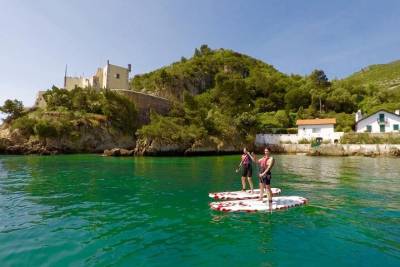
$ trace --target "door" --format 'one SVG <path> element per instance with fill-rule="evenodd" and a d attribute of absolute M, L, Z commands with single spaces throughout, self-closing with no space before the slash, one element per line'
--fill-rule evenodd
<path fill-rule="evenodd" d="M 385 125 L 380 125 L 380 131 L 381 133 L 385 132 Z"/>

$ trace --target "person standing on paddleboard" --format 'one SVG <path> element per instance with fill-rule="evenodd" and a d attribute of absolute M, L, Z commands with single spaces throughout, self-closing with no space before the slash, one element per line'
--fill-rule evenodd
<path fill-rule="evenodd" d="M 238 169 L 236 169 L 236 172 L 239 172 L 240 167 L 242 167 L 242 175 L 241 179 L 242 183 L 242 191 L 246 191 L 246 176 L 251 190 L 251 194 L 255 193 L 254 192 L 253 190 L 252 175 L 252 162 L 255 160 L 253 156 L 248 152 L 246 148 L 243 148 L 243 153 L 241 157 L 241 161 L 239 165 Z"/>
<path fill-rule="evenodd" d="M 271 174 L 271 170 L 274 164 L 274 159 L 270 155 L 268 148 L 265 148 L 264 153 L 264 157 L 259 160 L 258 162 L 260 166 L 259 181 L 260 191 L 260 195 L 259 200 L 262 201 L 263 199 L 264 192 L 264 188 L 266 189 L 266 193 L 267 193 L 270 211 L 272 210 L 272 193 L 270 185 L 271 179 L 272 178 Z"/>

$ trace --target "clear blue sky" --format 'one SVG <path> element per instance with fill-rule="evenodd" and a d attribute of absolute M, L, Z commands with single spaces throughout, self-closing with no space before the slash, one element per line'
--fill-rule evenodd
<path fill-rule="evenodd" d="M 195 48 L 205 43 L 212 48 L 229 48 L 266 61 L 285 73 L 309 74 L 315 68 L 323 69 L 330 79 L 344 77 L 370 64 L 386 63 L 400 58 L 400 1 L 362 1 L 278 0 L 274 1 L 216 0 L 100 1 L 67 0 L 63 1 L 20 1 L 0 0 L 0 103 L 9 98 L 22 100 L 25 105 L 32 105 L 37 91 L 54 85 L 62 86 L 65 64 L 69 64 L 69 75 L 91 74 L 108 59 L 115 64 L 121 65 L 132 64 L 134 74 L 147 72 L 180 59 L 181 55 L 190 58 Z"/>

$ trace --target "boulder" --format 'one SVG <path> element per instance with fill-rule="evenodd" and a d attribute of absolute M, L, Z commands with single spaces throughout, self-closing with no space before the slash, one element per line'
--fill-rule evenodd
<path fill-rule="evenodd" d="M 103 155 L 106 156 L 133 156 L 135 151 L 134 150 L 130 150 L 121 148 L 115 148 L 111 149 L 108 149 L 104 150 Z"/>

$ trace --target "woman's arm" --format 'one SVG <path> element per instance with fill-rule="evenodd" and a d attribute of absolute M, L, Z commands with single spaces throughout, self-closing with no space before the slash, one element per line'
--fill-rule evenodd
<path fill-rule="evenodd" d="M 255 159 L 248 151 L 247 154 L 251 159 L 254 163 Z"/>

